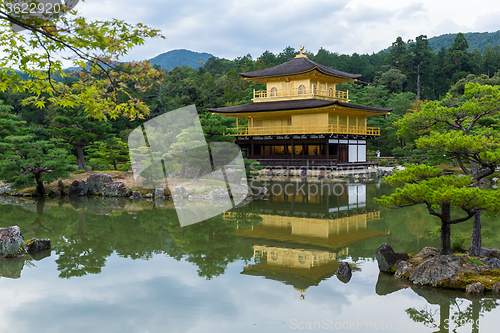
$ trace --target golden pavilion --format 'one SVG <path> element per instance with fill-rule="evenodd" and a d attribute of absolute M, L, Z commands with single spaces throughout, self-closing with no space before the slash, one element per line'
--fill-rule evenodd
<path fill-rule="evenodd" d="M 265 167 L 315 167 L 362 166 L 366 165 L 366 140 L 380 135 L 380 129 L 367 126 L 367 116 L 388 114 L 392 109 L 363 106 L 349 103 L 348 91 L 338 91 L 338 84 L 346 82 L 355 82 L 361 75 L 348 73 L 329 68 L 308 59 L 306 55 L 300 53 L 294 59 L 276 66 L 254 72 L 240 73 L 244 80 L 266 84 L 266 90 L 253 92 L 252 103 L 228 107 L 208 109 L 213 113 L 236 118 L 236 142 L 250 159 L 258 160 Z M 247 126 L 240 128 L 238 118 L 247 118 Z"/>

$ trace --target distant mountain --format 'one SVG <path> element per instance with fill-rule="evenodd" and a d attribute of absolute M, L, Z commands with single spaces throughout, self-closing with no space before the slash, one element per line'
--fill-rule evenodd
<path fill-rule="evenodd" d="M 500 44 L 500 30 L 492 33 L 485 32 L 463 33 L 466 38 L 469 46 L 468 50 L 472 51 L 477 48 L 482 54 L 487 45 L 495 46 Z M 446 34 L 430 38 L 429 39 L 429 44 L 431 48 L 437 52 L 439 52 L 442 47 L 449 48 L 453 42 L 457 34 L 456 33 L 452 34 Z"/>
<path fill-rule="evenodd" d="M 172 69 L 177 66 L 181 66 L 185 64 L 191 67 L 196 68 L 203 65 L 200 61 L 205 62 L 214 55 L 207 53 L 201 53 L 183 49 L 173 50 L 161 54 L 153 58 L 149 59 L 152 65 L 159 65 L 163 68 L 168 69 Z"/>

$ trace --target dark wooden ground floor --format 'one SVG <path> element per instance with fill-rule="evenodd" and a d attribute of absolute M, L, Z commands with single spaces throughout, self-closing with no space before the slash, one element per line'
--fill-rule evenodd
<path fill-rule="evenodd" d="M 359 137 L 353 136 L 340 138 L 328 136 L 316 136 L 310 135 L 308 136 L 242 137 L 236 137 L 236 143 L 240 146 L 246 157 L 260 162 L 260 164 L 268 168 L 303 168 L 312 169 L 320 167 L 334 170 L 340 168 L 362 168 L 374 164 L 366 161 L 366 137 Z"/>

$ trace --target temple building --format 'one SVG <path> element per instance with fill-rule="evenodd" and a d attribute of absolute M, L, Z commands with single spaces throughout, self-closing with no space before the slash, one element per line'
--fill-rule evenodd
<path fill-rule="evenodd" d="M 332 69 L 312 61 L 301 53 L 293 59 L 285 63 L 269 68 L 253 72 L 240 73 L 244 80 L 266 84 L 266 91 L 254 91 L 252 103 L 228 107 L 209 109 L 213 113 L 236 118 L 236 142 L 249 158 L 256 160 L 266 167 L 316 167 L 363 166 L 367 164 L 366 155 L 366 140 L 380 135 L 380 129 L 367 126 L 367 116 L 388 114 L 392 109 L 363 106 L 349 103 L 348 91 L 338 91 L 338 84 L 346 82 L 355 82 L 361 75 L 347 73 Z M 247 126 L 239 126 L 238 118 L 245 118 Z"/>

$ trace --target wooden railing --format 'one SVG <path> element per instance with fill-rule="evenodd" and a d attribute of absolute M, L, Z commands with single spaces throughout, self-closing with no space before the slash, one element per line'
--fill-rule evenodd
<path fill-rule="evenodd" d="M 272 126 L 231 129 L 236 131 L 236 135 L 240 136 L 255 135 L 279 135 L 302 134 L 344 134 L 367 135 L 380 136 L 380 128 L 376 127 L 366 127 L 342 125 L 318 125 L 316 126 Z"/>
<path fill-rule="evenodd" d="M 309 98 L 319 98 L 329 100 L 338 100 L 344 102 L 348 102 L 349 100 L 348 91 L 324 90 L 315 89 L 309 88 L 297 88 L 293 89 L 287 89 L 274 91 L 270 90 L 266 91 L 254 91 L 253 96 L 253 101 L 258 102 L 278 100 L 296 99 Z"/>

